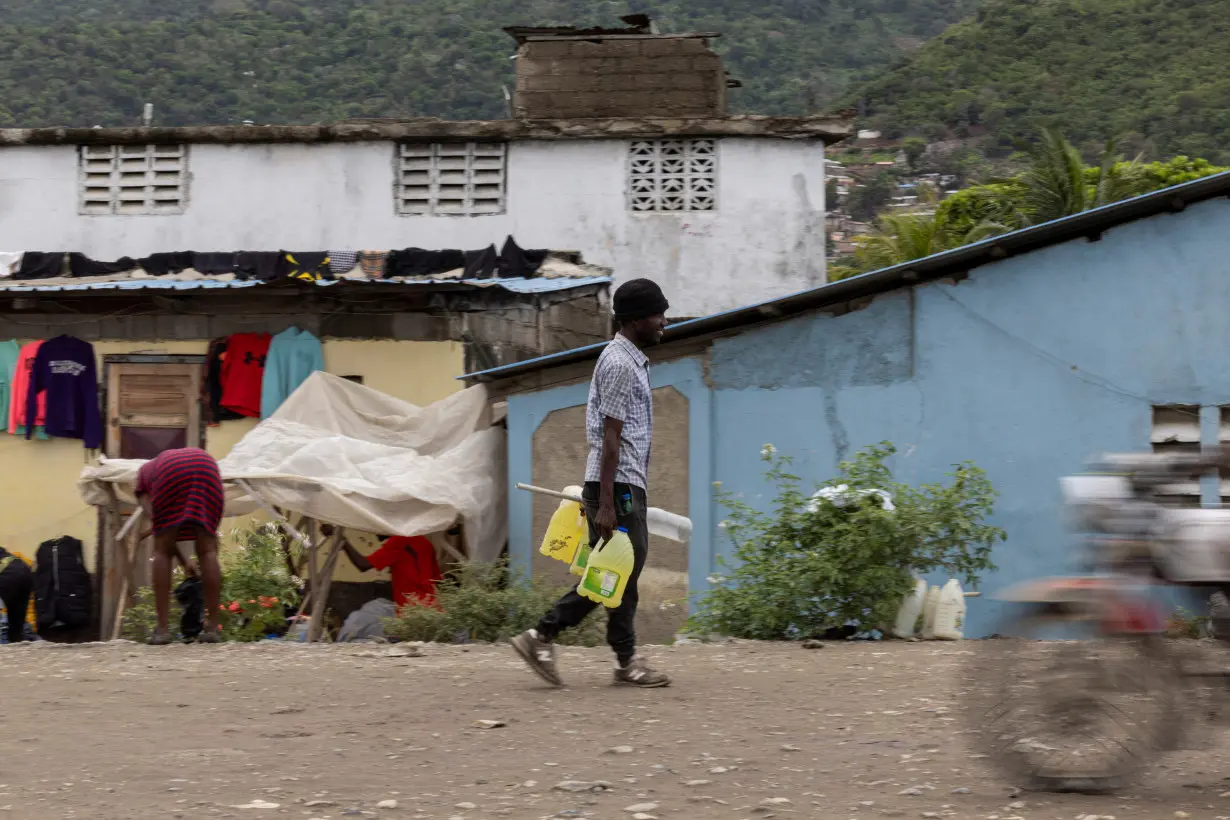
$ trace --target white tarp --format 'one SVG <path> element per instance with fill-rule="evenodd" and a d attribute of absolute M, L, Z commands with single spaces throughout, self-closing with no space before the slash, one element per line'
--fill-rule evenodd
<path fill-rule="evenodd" d="M 469 558 L 485 562 L 498 558 L 507 536 L 506 444 L 504 430 L 486 425 L 487 394 L 482 385 L 468 388 L 424 409 L 331 374 L 316 372 L 300 386 L 273 415 L 247 434 L 219 464 L 227 493 L 226 516 L 246 515 L 260 507 L 235 481 L 246 480 L 269 504 L 328 523 L 372 533 L 412 536 L 444 531 L 462 517 Z M 83 470 L 78 487 L 87 504 L 107 504 L 106 484 L 111 484 L 122 499 L 133 502 L 132 487 L 142 461 L 109 459 Z"/>

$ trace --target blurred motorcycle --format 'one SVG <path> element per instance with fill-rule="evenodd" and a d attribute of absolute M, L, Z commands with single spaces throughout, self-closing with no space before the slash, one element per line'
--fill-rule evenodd
<path fill-rule="evenodd" d="M 979 752 L 1020 787 L 1045 791 L 1105 792 L 1123 788 L 1165 752 L 1192 747 L 1201 730 L 1221 714 L 1218 703 L 1230 676 L 1230 666 L 1209 660 L 1209 643 L 1168 639 L 1168 589 L 1187 588 L 1217 598 L 1211 632 L 1230 642 L 1230 610 L 1224 594 L 1230 589 L 1230 510 L 1176 507 L 1176 488 L 1230 465 L 1230 452 L 1210 451 L 1103 455 L 1085 473 L 1060 479 L 1073 527 L 1084 534 L 1085 575 L 1032 580 L 999 593 L 1008 612 L 994 639 L 970 643 L 976 657 L 966 667 L 963 696 L 967 730 Z"/>

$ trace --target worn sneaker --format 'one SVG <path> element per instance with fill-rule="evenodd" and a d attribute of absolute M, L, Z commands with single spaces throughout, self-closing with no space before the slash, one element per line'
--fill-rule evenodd
<path fill-rule="evenodd" d="M 533 671 L 546 682 L 554 686 L 560 686 L 564 685 L 556 667 L 554 645 L 550 642 L 540 639 L 536 631 L 531 629 L 511 639 L 511 645 Z"/>
<path fill-rule="evenodd" d="M 658 688 L 670 686 L 671 680 L 669 676 L 650 667 L 644 659 L 636 657 L 625 667 L 617 666 L 614 675 L 614 683 L 618 685 L 632 686 L 643 688 Z"/>

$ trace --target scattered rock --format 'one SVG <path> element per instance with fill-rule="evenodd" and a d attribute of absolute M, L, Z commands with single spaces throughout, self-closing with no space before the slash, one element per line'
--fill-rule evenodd
<path fill-rule="evenodd" d="M 657 820 L 657 816 L 643 812 L 639 812 L 632 815 L 632 820 Z"/>
<path fill-rule="evenodd" d="M 265 801 L 257 799 L 246 804 L 232 806 L 232 808 L 241 809 L 275 809 L 280 808 L 280 804 Z"/>
<path fill-rule="evenodd" d="M 328 800 L 318 800 L 310 800 L 303 805 L 307 808 L 326 808 L 337 807 L 338 803 Z"/>
<path fill-rule="evenodd" d="M 709 785 L 712 781 L 704 779 L 698 779 L 696 780 L 690 780 L 685 782 L 684 785 L 688 787 L 699 787 Z"/>
<path fill-rule="evenodd" d="M 472 810 L 478 807 L 477 805 L 471 802 L 460 802 L 455 804 L 455 808 L 465 810 Z"/>
<path fill-rule="evenodd" d="M 605 754 L 612 755 L 618 755 L 631 754 L 636 750 L 631 746 L 624 745 L 622 746 L 616 746 L 606 750 Z"/>
<path fill-rule="evenodd" d="M 606 781 L 588 781 L 570 780 L 558 783 L 553 786 L 553 790 L 570 793 L 582 793 L 587 792 L 600 793 L 611 789 L 611 784 Z M 532 788 L 531 784 L 535 781 L 527 781 L 526 786 Z"/>
<path fill-rule="evenodd" d="M 959 787 L 954 789 L 949 793 L 956 795 L 968 795 L 972 793 L 970 789 L 966 787 Z"/>
<path fill-rule="evenodd" d="M 823 649 L 825 644 L 821 641 L 816 639 L 806 639 L 801 644 L 802 649 L 814 650 Z"/>
<path fill-rule="evenodd" d="M 409 646 L 403 645 L 396 648 L 392 648 L 376 651 L 364 651 L 356 652 L 354 656 L 365 657 L 388 658 L 418 657 L 422 657 L 423 653 L 422 649 L 416 646 Z"/>
<path fill-rule="evenodd" d="M 923 794 L 922 790 L 917 787 L 909 787 L 902 790 L 897 794 L 905 796 L 920 796 Z"/>
<path fill-rule="evenodd" d="M 377 809 L 394 809 L 398 808 L 398 801 L 393 799 L 380 801 L 376 806 Z"/>
<path fill-rule="evenodd" d="M 783 751 L 792 752 L 802 751 L 800 747 L 790 744 L 784 744 L 779 748 Z"/>
<path fill-rule="evenodd" d="M 505 721 L 501 720 L 496 720 L 480 719 L 474 721 L 473 725 L 478 728 L 487 729 L 492 729 L 505 727 L 507 725 Z"/>
<path fill-rule="evenodd" d="M 652 812 L 658 808 L 658 803 L 638 803 L 624 809 L 625 812 L 633 814 Z"/>
<path fill-rule="evenodd" d="M 761 801 L 760 806 L 768 808 L 793 804 L 790 799 L 782 797 L 775 797 L 773 798 L 766 798 Z"/>

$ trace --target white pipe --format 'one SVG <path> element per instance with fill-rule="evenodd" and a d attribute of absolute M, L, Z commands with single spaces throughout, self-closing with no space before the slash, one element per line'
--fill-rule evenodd
<path fill-rule="evenodd" d="M 122 544 L 132 530 L 140 520 L 144 514 L 144 507 L 138 507 L 129 517 L 119 532 L 115 536 L 117 542 Z"/>
<path fill-rule="evenodd" d="M 517 489 L 528 491 L 532 493 L 548 496 L 580 503 L 584 500 L 579 496 L 574 496 L 561 492 L 535 486 L 522 483 L 515 484 Z"/>

